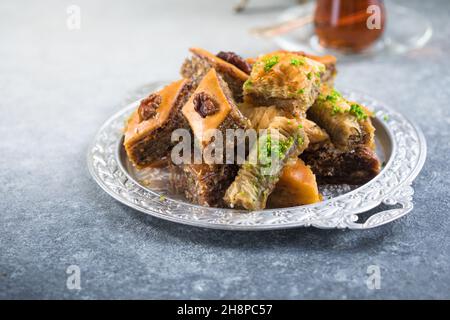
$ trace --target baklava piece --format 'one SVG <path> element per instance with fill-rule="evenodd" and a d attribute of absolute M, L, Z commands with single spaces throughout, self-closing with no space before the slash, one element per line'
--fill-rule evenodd
<path fill-rule="evenodd" d="M 210 69 L 214 68 L 227 84 L 231 90 L 233 97 L 237 102 L 241 102 L 243 98 L 243 84 L 248 78 L 251 70 L 251 66 L 246 61 L 236 54 L 232 52 L 220 52 L 219 54 L 215 55 L 201 48 L 191 48 L 190 50 L 193 55 L 190 59 L 186 59 L 181 68 L 181 75 L 185 78 L 192 79 L 195 83 L 199 83 L 203 77 L 207 74 Z"/>
<path fill-rule="evenodd" d="M 170 183 L 172 189 L 175 193 L 182 194 L 192 203 L 204 206 L 213 207 L 225 207 L 223 199 L 225 192 L 234 180 L 239 168 L 237 165 L 229 164 L 208 164 L 204 163 L 198 164 L 186 164 L 176 165 L 171 162 L 169 163 Z"/>
<path fill-rule="evenodd" d="M 138 168 L 148 167 L 160 162 L 164 158 L 168 156 L 173 145 L 171 141 L 171 133 L 176 129 L 186 127 L 187 124 L 181 112 L 181 108 L 185 104 L 193 90 L 191 81 L 183 79 L 174 82 L 157 92 L 153 93 L 146 98 L 142 100 L 138 109 L 131 116 L 126 124 L 125 131 L 124 145 L 129 159 Z"/>
<path fill-rule="evenodd" d="M 346 100 L 334 89 L 326 88 L 307 113 L 308 117 L 316 123 L 329 134 L 329 138 L 309 149 L 300 156 L 312 168 L 320 183 L 326 183 L 339 184 L 343 183 L 356 185 L 365 183 L 377 175 L 381 168 L 380 163 L 375 153 L 375 131 L 370 118 L 371 112 L 360 104 Z"/>
<path fill-rule="evenodd" d="M 283 170 L 279 180 L 269 197 L 268 202 L 268 207 L 283 207 L 296 206 L 314 203 L 320 201 L 321 197 L 319 193 L 315 176 L 311 169 L 299 158 L 294 157 L 289 159 Z M 273 106 L 267 107 L 256 107 L 241 105 L 243 112 L 250 120 L 253 128 L 257 130 L 268 128 L 276 116 L 286 116 L 286 112 Z M 304 131 L 309 140 L 309 144 L 305 151 L 317 149 L 330 139 L 328 134 L 315 123 L 305 118 L 299 118 L 297 121 Z"/>
<path fill-rule="evenodd" d="M 249 128 L 249 122 L 241 113 L 233 101 L 229 88 L 214 69 L 210 69 L 202 79 L 195 91 L 182 109 L 182 113 L 187 120 L 197 145 L 203 151 L 213 143 L 215 130 L 222 132 L 224 139 L 226 129 L 245 129 Z M 171 172 L 170 177 L 172 188 L 179 193 L 183 193 L 192 203 L 212 207 L 224 206 L 223 197 L 226 190 L 234 180 L 239 168 L 236 163 L 224 164 L 225 158 L 219 163 L 215 163 L 203 157 L 198 165 L 193 158 L 191 163 L 184 163 L 176 165 L 172 163 L 169 166 Z"/>
<path fill-rule="evenodd" d="M 298 156 L 308 146 L 308 139 L 304 131 L 297 121 L 283 117 L 275 117 L 270 125 L 265 132 L 258 137 L 257 141 L 250 151 L 248 158 L 239 170 L 237 177 L 225 193 L 224 199 L 227 205 L 232 208 L 243 208 L 249 210 L 261 210 L 265 208 L 268 197 L 274 189 L 286 164 L 289 160 Z"/>
<path fill-rule="evenodd" d="M 279 52 L 290 53 L 294 53 L 303 56 L 321 63 L 325 66 L 325 72 L 322 74 L 321 79 L 322 83 L 331 86 L 333 86 L 335 78 L 337 74 L 337 69 L 336 65 L 337 61 L 336 57 L 331 55 L 317 56 L 306 53 L 302 51 L 290 52 L 291 51 L 280 50 Z M 256 62 L 257 58 L 246 58 L 246 62 L 252 66 Z"/>
<path fill-rule="evenodd" d="M 379 173 L 381 168 L 380 163 L 373 149 L 366 146 L 361 146 L 349 151 L 342 151 L 331 143 L 313 151 L 305 151 L 300 157 L 309 165 L 316 176 L 319 184 L 343 184 L 358 185 L 363 184 L 369 181 Z"/>
<path fill-rule="evenodd" d="M 326 130 L 335 146 L 343 150 L 352 150 L 357 146 L 365 146 L 374 147 L 374 127 L 372 126 L 370 118 L 371 114 L 366 108 L 357 103 L 351 102 L 345 99 L 339 92 L 324 85 L 323 90 L 311 108 L 307 111 L 307 117 L 316 123 L 322 128 Z"/>
<path fill-rule="evenodd" d="M 215 130 L 219 130 L 225 138 L 225 131 L 228 129 L 246 129 L 250 127 L 248 119 L 243 115 L 234 102 L 231 92 L 227 84 L 214 69 L 210 69 L 202 79 L 194 92 L 182 109 L 182 113 L 187 120 L 194 135 L 201 148 L 204 148 L 211 143 Z"/>
<path fill-rule="evenodd" d="M 325 66 L 321 63 L 296 53 L 286 52 L 276 52 L 270 54 L 264 55 L 258 58 L 253 65 L 252 71 L 249 78 L 244 85 L 244 98 L 249 104 L 257 106 L 275 106 L 283 109 L 289 112 L 296 117 L 303 117 L 308 109 L 315 101 L 319 93 L 321 85 L 321 79 L 325 71 Z"/>
<path fill-rule="evenodd" d="M 283 170 L 279 180 L 274 190 L 270 195 L 268 201 L 269 207 L 275 208 L 290 207 L 311 204 L 321 201 L 321 196 L 319 192 L 315 176 L 311 169 L 300 159 L 294 158 L 289 160 Z"/>

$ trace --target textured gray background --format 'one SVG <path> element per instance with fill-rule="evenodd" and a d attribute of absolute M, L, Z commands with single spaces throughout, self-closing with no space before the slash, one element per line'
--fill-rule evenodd
<path fill-rule="evenodd" d="M 405 1 L 431 18 L 436 33 L 427 47 L 402 57 L 378 58 L 340 65 L 338 84 L 366 92 L 390 104 L 417 122 L 423 129 L 428 142 L 429 151 L 424 170 L 415 182 L 415 208 L 407 217 L 369 232 L 305 229 L 251 233 L 207 230 L 179 225 L 143 215 L 118 203 L 102 191 L 88 175 L 85 158 L 88 144 L 103 121 L 120 108 L 130 92 L 152 80 L 177 78 L 178 69 L 190 45 L 204 46 L 214 52 L 221 49 L 235 50 L 247 56 L 274 49 L 273 44 L 249 37 L 248 27 L 264 24 L 280 12 L 278 6 L 271 12 L 256 10 L 237 16 L 231 13 L 232 1 L 137 1 L 0 1 L 0 8 L 0 203 L 0 298 L 356 298 L 450 298 L 450 238 L 449 207 L 450 76 L 450 53 L 449 1 Z M 69 4 L 78 4 L 82 11 L 81 31 L 69 31 L 66 27 L 66 9 Z M 81 291 L 71 291 L 66 288 L 66 268 L 73 263 L 81 268 Z M 382 270 L 381 290 L 369 290 L 365 284 L 367 266 L 377 264 Z M 254 0 L 254 6 L 260 7 L 261 1 Z"/>

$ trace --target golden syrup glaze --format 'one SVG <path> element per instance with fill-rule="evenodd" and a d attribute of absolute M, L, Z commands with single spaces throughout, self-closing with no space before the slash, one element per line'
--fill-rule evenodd
<path fill-rule="evenodd" d="M 297 53 L 281 51 L 277 51 L 260 56 L 253 65 L 249 81 L 244 87 L 244 94 L 252 94 L 280 98 L 303 98 L 307 99 L 317 84 L 320 84 L 320 76 L 325 70 L 325 66 L 321 63 Z M 275 59 L 272 65 L 267 64 L 273 59 Z M 294 66 L 293 62 L 299 63 Z"/>
<path fill-rule="evenodd" d="M 141 121 L 137 110 L 135 110 L 129 119 L 125 129 L 124 145 L 127 146 L 136 142 L 156 129 L 161 127 L 167 121 L 179 95 L 180 91 L 188 81 L 187 79 L 181 79 L 168 85 L 156 93 L 160 95 L 162 99 L 160 106 L 158 107 L 156 116 L 151 118 L 148 120 Z"/>
<path fill-rule="evenodd" d="M 232 107 L 223 91 L 215 69 L 211 68 L 201 81 L 199 85 L 186 104 L 182 107 L 182 113 L 188 121 L 195 136 L 203 145 L 207 144 L 210 140 L 212 134 L 211 130 L 218 129 L 231 111 Z M 219 105 L 219 109 L 217 113 L 202 118 L 200 114 L 195 110 L 193 101 L 196 95 L 201 92 L 205 92 L 212 97 L 215 102 Z"/>
<path fill-rule="evenodd" d="M 237 78 L 243 81 L 247 80 L 249 76 L 244 72 L 235 66 L 231 64 L 211 53 L 206 50 L 199 48 L 190 48 L 191 52 L 196 55 L 207 60 L 212 66 L 220 72 L 221 71 L 233 74 Z"/>

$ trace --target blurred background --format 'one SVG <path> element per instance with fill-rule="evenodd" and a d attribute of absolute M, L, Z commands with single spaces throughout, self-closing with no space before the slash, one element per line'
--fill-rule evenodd
<path fill-rule="evenodd" d="M 245 10 L 237 14 L 234 9 L 240 0 L 219 1 L 195 0 L 187 2 L 174 0 L 162 1 L 74 1 L 53 1 L 43 0 L 38 5 L 30 1 L 3 1 L 0 5 L 0 24 L 2 68 L 2 78 L 5 90 L 12 94 L 22 92 L 18 88 L 30 90 L 35 99 L 45 99 L 48 103 L 60 106 L 63 101 L 52 101 L 52 99 L 63 99 L 59 92 L 64 91 L 64 100 L 76 99 L 84 105 L 87 95 L 96 108 L 109 107 L 120 100 L 122 95 L 152 80 L 171 79 L 178 77 L 179 66 L 188 54 L 187 49 L 192 46 L 199 46 L 214 52 L 225 50 L 235 51 L 245 57 L 249 57 L 279 48 L 272 40 L 250 35 L 249 29 L 275 24 L 283 12 L 299 2 L 291 0 L 276 1 L 260 0 L 250 0 Z M 411 76 L 400 70 L 393 70 L 387 62 L 391 62 L 407 71 L 421 59 L 430 59 L 431 65 L 443 57 L 448 48 L 448 28 L 445 17 L 448 0 L 425 1 L 395 1 L 413 8 L 434 20 L 436 33 L 430 44 L 424 48 L 393 57 L 375 56 L 362 60 L 354 59 L 351 72 L 341 67 L 337 82 L 367 89 L 370 82 L 370 90 L 377 94 L 386 90 L 394 90 L 393 86 L 386 85 L 386 73 L 393 83 L 412 81 Z M 70 27 L 71 17 L 75 12 L 72 7 L 79 8 L 80 25 Z M 368 78 L 366 69 L 369 61 L 374 72 Z M 413 72 L 417 76 L 424 76 L 424 72 L 431 72 L 430 68 L 421 72 Z M 348 80 L 362 77 L 357 82 Z M 47 95 L 35 94 L 35 90 Z"/>
<path fill-rule="evenodd" d="M 214 1 L 210 0 L 118 1 L 94 0 L 44 0 L 40 1 L 2 0 L 0 4 L 0 153 L 0 220 L 0 297 L 55 298 L 141 297 L 154 298 L 396 298 L 449 297 L 450 287 L 450 238 L 448 184 L 450 173 L 447 159 L 450 148 L 450 63 L 448 57 L 450 47 L 449 0 L 399 0 L 395 2 L 418 12 L 433 25 L 434 34 L 423 47 L 400 54 L 344 58 L 338 65 L 337 87 L 361 91 L 389 104 L 419 124 L 428 140 L 428 158 L 423 171 L 415 181 L 415 208 L 412 213 L 392 224 L 362 233 L 308 229 L 261 233 L 230 233 L 186 227 L 144 216 L 116 202 L 101 190 L 89 177 L 85 159 L 88 146 L 101 124 L 130 100 L 137 99 L 141 88 L 151 81 L 176 79 L 181 64 L 192 46 L 202 47 L 212 52 L 234 51 L 247 58 L 280 48 L 273 41 L 250 34 L 249 29 L 275 24 L 283 12 L 299 3 L 291 0 L 251 0 L 242 12 L 234 12 L 239 0 Z M 78 264 L 85 273 L 81 292 L 67 291 L 65 287 L 67 265 Z M 383 274 L 383 290 L 369 291 L 364 283 L 367 264 L 380 264 Z M 78 9 L 79 22 L 71 20 Z"/>

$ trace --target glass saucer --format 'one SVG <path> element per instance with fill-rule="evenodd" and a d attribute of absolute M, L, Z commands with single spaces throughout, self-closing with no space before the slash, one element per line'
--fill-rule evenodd
<path fill-rule="evenodd" d="M 433 32 L 431 24 L 427 19 L 418 12 L 412 9 L 386 1 L 387 20 L 385 33 L 381 39 L 368 49 L 360 53 L 347 53 L 323 47 L 319 43 L 318 38 L 314 32 L 314 25 L 311 23 L 287 33 L 273 38 L 274 42 L 283 49 L 291 51 L 305 51 L 309 53 L 320 55 L 331 54 L 342 60 L 378 55 L 399 55 L 407 53 L 409 51 L 423 47 L 430 39 Z M 278 17 L 278 22 L 282 22 L 301 17 L 314 15 L 315 3 L 309 3 L 304 5 L 296 6 L 285 11 Z"/>

